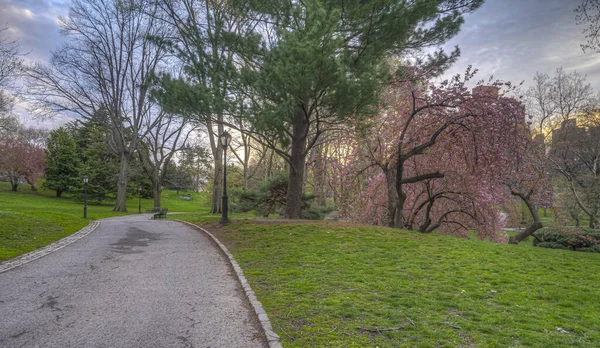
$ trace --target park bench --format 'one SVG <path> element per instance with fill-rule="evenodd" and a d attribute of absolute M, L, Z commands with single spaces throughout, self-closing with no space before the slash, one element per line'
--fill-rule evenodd
<path fill-rule="evenodd" d="M 146 213 L 159 213 L 161 209 L 160 207 L 155 207 L 147 209 L 146 208 Z"/>
<path fill-rule="evenodd" d="M 153 219 L 161 219 L 167 216 L 168 208 L 161 208 L 159 212 L 154 214 L 153 217 Z"/>

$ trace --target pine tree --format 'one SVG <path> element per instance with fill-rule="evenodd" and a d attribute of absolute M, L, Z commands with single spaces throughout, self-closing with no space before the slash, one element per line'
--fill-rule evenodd
<path fill-rule="evenodd" d="M 319 143 L 323 133 L 351 120 L 376 114 L 380 92 L 390 79 L 388 64 L 390 57 L 403 57 L 409 53 L 441 45 L 458 33 L 463 22 L 462 14 L 474 11 L 482 4 L 483 0 L 455 0 L 375 1 L 353 0 L 344 1 L 309 0 L 297 2 L 261 1 L 253 3 L 247 12 L 261 19 L 256 31 L 262 38 L 260 54 L 249 57 L 244 67 L 246 87 L 250 92 L 253 109 L 250 114 L 263 142 L 272 148 L 289 163 L 289 176 L 286 201 L 285 218 L 300 218 L 306 158 L 312 147 Z M 439 50 L 420 63 L 445 67 L 459 56 L 457 47 L 450 55 Z"/>
<path fill-rule="evenodd" d="M 80 180 L 79 175 L 81 168 L 81 163 L 78 155 L 78 151 L 76 141 L 66 129 L 62 127 L 51 132 L 47 141 L 46 158 L 46 180 L 43 185 L 44 187 L 52 190 L 56 190 L 56 197 L 61 197 L 62 193 L 72 187 L 77 186 Z"/>

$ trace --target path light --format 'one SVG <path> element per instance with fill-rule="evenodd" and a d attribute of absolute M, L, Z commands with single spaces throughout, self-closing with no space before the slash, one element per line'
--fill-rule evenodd
<path fill-rule="evenodd" d="M 227 180 L 226 182 L 227 174 L 227 170 L 226 153 L 231 139 L 231 135 L 225 130 L 220 136 L 220 142 L 223 147 L 224 152 L 223 169 L 223 185 L 222 208 L 222 219 L 219 221 L 222 223 L 229 223 L 228 214 L 228 207 L 227 184 Z"/>
<path fill-rule="evenodd" d="M 138 214 L 141 214 L 141 196 L 142 186 L 140 185 L 138 185 L 138 196 L 139 200 L 138 209 Z"/>
<path fill-rule="evenodd" d="M 87 194 L 88 176 L 86 175 L 84 175 L 82 179 L 83 179 L 84 185 L 84 219 L 87 219 Z"/>

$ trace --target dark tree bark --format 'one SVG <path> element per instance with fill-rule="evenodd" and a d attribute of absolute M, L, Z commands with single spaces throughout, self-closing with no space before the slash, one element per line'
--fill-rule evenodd
<path fill-rule="evenodd" d="M 213 183 L 211 207 L 211 214 L 217 214 L 221 213 L 222 197 L 222 188 L 223 166 L 223 150 L 219 140 L 219 136 L 224 130 L 223 125 L 218 123 L 217 126 L 218 135 L 214 133 L 212 122 L 207 122 L 207 126 L 210 144 L 213 157 L 214 165 Z"/>
<path fill-rule="evenodd" d="M 388 227 L 394 227 L 395 212 L 397 207 L 398 202 L 396 189 L 395 184 L 395 174 L 392 170 L 388 168 L 383 169 L 385 175 L 388 197 Z"/>
<path fill-rule="evenodd" d="M 306 160 L 306 150 L 307 136 L 309 128 L 309 123 L 301 107 L 293 117 L 293 125 L 290 159 L 289 159 L 290 169 L 288 187 L 286 197 L 285 217 L 289 219 L 297 219 L 301 218 L 302 197 L 304 178 L 304 172 Z"/>
<path fill-rule="evenodd" d="M 160 208 L 161 206 L 161 198 L 162 188 L 160 184 L 161 183 L 153 183 L 153 196 L 154 208 Z"/>
<path fill-rule="evenodd" d="M 316 196 L 316 201 L 319 206 L 326 206 L 325 187 L 325 159 L 323 155 L 323 147 L 320 145 L 313 148 L 315 153 L 315 162 L 313 170 L 314 178 L 314 193 Z"/>
<path fill-rule="evenodd" d="M 117 187 L 117 195 L 115 205 L 113 208 L 113 211 L 118 212 L 127 212 L 126 201 L 126 190 L 128 182 L 129 176 L 129 170 L 130 154 L 126 152 L 122 152 L 120 158 L 120 167 L 118 176 Z"/>
<path fill-rule="evenodd" d="M 533 190 L 526 193 L 511 190 L 511 194 L 520 198 L 521 198 L 526 205 L 533 219 L 532 223 L 523 231 L 514 236 L 510 237 L 509 242 L 511 244 L 517 244 L 525 239 L 530 236 L 539 229 L 543 228 L 543 225 L 540 219 L 537 209 L 531 200 L 531 195 L 533 194 Z"/>

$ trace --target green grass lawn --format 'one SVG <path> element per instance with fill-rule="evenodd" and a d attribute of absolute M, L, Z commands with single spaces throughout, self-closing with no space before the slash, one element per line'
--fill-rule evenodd
<path fill-rule="evenodd" d="M 203 212 L 169 216 L 208 225 L 227 246 L 237 259 L 286 347 L 600 347 L 600 255 L 531 247 L 530 242 L 514 246 L 382 228 L 331 222 L 288 223 L 276 221 L 266 223 L 249 220 L 237 220 L 223 229 L 214 224 L 221 216 L 209 215 L 205 195 L 194 195 L 194 201 L 182 201 L 175 192 L 163 191 L 163 205 L 171 211 Z M 42 246 L 76 231 L 88 223 L 82 217 L 82 203 L 70 198 L 55 198 L 52 191 L 31 192 L 24 184 L 16 194 L 4 183 L 0 183 L 0 261 Z M 89 218 L 96 219 L 124 214 L 111 213 L 112 201 L 107 204 L 89 207 Z M 127 201 L 130 213 L 137 212 L 137 197 Z M 153 206 L 151 200 L 142 200 L 142 209 Z M 248 215 L 232 214 L 231 218 L 241 218 Z"/>
<path fill-rule="evenodd" d="M 89 221 L 83 219 L 83 202 L 64 194 L 62 198 L 55 198 L 55 191 L 39 189 L 33 192 L 28 185 L 20 185 L 17 192 L 10 191 L 10 185 L 5 182 L 0 182 L 0 261 L 12 258 L 24 253 L 34 250 L 73 233 L 87 225 Z M 189 212 L 208 211 L 208 205 L 204 194 L 191 193 L 194 200 L 190 201 L 181 200 L 175 191 L 163 190 L 161 206 L 168 207 L 170 212 Z M 93 220 L 114 216 L 129 214 L 138 212 L 138 199 L 132 196 L 127 202 L 128 213 L 118 213 L 112 212 L 114 201 L 108 201 L 100 205 L 88 205 L 88 219 Z M 153 201 L 149 199 L 142 199 L 142 211 L 153 206 Z"/>
<path fill-rule="evenodd" d="M 215 224 L 209 226 L 228 247 L 242 267 L 247 278 L 266 310 L 285 347 L 600 347 L 600 255 L 531 247 L 530 243 L 515 246 L 390 229 L 330 222 L 296 223 L 265 223 L 239 220 L 222 229 Z M 201 224 L 215 222 L 217 218 L 190 214 L 174 217 Z M 396 330 L 377 332 L 375 328 Z"/>

